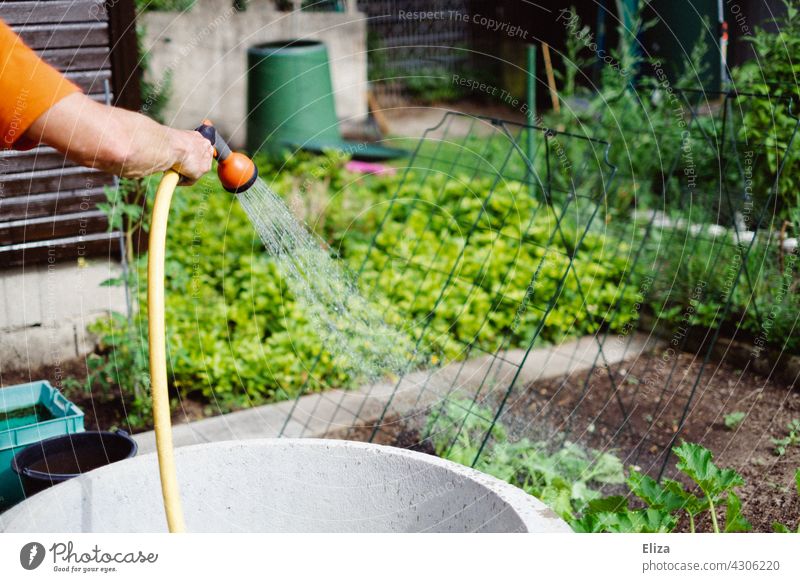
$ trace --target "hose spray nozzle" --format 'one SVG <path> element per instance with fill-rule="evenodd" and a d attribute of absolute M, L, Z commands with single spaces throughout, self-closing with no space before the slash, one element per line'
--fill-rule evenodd
<path fill-rule="evenodd" d="M 255 182 L 258 176 L 257 168 L 251 159 L 245 155 L 231 150 L 227 143 L 221 138 L 213 125 L 210 121 L 206 120 L 196 130 L 211 143 L 214 148 L 214 156 L 218 163 L 217 173 L 220 181 L 225 190 L 232 193 L 240 193 L 249 189 Z"/>

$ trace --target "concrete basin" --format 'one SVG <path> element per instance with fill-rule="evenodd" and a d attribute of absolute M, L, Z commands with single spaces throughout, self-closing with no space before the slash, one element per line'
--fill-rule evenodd
<path fill-rule="evenodd" d="M 425 454 L 366 443 L 313 439 L 261 439 L 196 445 L 176 449 L 176 459 L 187 527 L 191 532 L 570 532 L 570 528 L 540 501 L 513 486 L 472 469 Z M 35 495 L 0 516 L 0 530 L 10 532 L 167 532 L 155 454 L 150 454 L 108 465 Z"/>

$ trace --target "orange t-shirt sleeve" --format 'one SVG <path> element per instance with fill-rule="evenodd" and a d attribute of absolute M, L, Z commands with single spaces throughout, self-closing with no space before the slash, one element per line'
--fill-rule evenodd
<path fill-rule="evenodd" d="M 38 57 L 34 51 L 27 47 L 15 32 L 0 20 L 0 149 L 16 148 L 23 149 L 36 145 L 24 138 L 24 134 L 35 120 L 61 99 L 81 89 L 64 77 L 61 73 Z"/>

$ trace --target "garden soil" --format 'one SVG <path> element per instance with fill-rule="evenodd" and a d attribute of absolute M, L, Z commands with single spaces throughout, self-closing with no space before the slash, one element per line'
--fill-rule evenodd
<path fill-rule="evenodd" d="M 86 430 L 114 430 L 118 428 L 130 433 L 142 432 L 152 429 L 152 419 L 145 419 L 141 425 L 131 426 L 127 418 L 126 405 L 132 401 L 133 394 L 123 394 L 117 385 L 105 390 L 96 386 L 90 391 L 83 388 L 87 375 L 86 359 L 79 358 L 63 362 L 57 366 L 41 366 L 32 370 L 3 371 L 0 375 L 0 388 L 35 381 L 48 381 L 52 386 L 61 390 L 68 399 L 74 403 L 85 413 L 84 424 Z M 209 415 L 211 407 L 198 400 L 187 398 L 178 399 L 176 394 L 172 400 L 172 423 L 177 424 L 197 420 Z"/>
<path fill-rule="evenodd" d="M 598 368 L 592 374 L 582 373 L 521 387 L 509 397 L 501 420 L 513 439 L 525 438 L 557 444 L 567 439 L 593 449 L 612 452 L 622 458 L 626 466 L 634 465 L 655 477 L 660 471 L 665 452 L 676 434 L 681 415 L 702 363 L 696 356 L 684 352 L 676 356 L 671 389 L 662 393 L 665 373 L 657 364 L 661 354 L 649 353 L 608 369 Z M 786 436 L 786 424 L 800 416 L 800 391 L 725 363 L 709 362 L 701 375 L 682 430 L 677 438 L 699 443 L 711 450 L 718 465 L 735 469 L 744 477 L 745 485 L 737 490 L 743 502 L 743 511 L 756 532 L 770 532 L 775 520 L 796 528 L 800 518 L 800 500 L 794 484 L 794 472 L 800 465 L 800 446 L 790 447 L 783 456 L 776 455 L 771 439 Z M 421 429 L 389 417 L 375 434 L 374 442 L 398 446 L 433 454 L 430 443 L 421 441 Z M 354 440 L 370 440 L 373 426 L 359 426 L 329 436 Z M 748 415 L 737 428 L 725 426 L 725 415 L 737 410 Z M 682 479 L 675 469 L 674 455 L 668 463 L 664 476 Z M 498 393 L 488 396 L 484 404 L 493 409 L 503 395 Z M 623 415 L 612 386 L 618 386 L 617 394 L 627 410 Z M 699 519 L 698 531 L 709 531 L 711 525 Z M 688 531 L 688 523 L 681 522 L 677 530 Z M 627 416 L 630 429 L 622 422 Z M 622 492 L 611 489 L 608 494 Z"/>
<path fill-rule="evenodd" d="M 794 483 L 794 473 L 800 466 L 800 446 L 789 447 L 784 455 L 778 457 L 771 439 L 785 437 L 787 423 L 800 417 L 800 391 L 725 363 L 710 362 L 703 370 L 681 432 L 677 434 L 681 416 L 702 364 L 697 356 L 685 353 L 677 354 L 670 389 L 663 391 L 665 370 L 657 365 L 662 354 L 650 353 L 608 369 L 599 367 L 591 374 L 586 391 L 588 373 L 584 373 L 527 386 L 512 394 L 503 421 L 517 437 L 527 436 L 534 439 L 566 437 L 585 446 L 618 454 L 626 465 L 633 465 L 655 477 L 659 472 L 670 443 L 682 439 L 700 444 L 711 450 L 718 465 L 733 468 L 743 476 L 746 485 L 738 490 L 743 501 L 743 510 L 755 531 L 772 531 L 773 522 L 780 521 L 795 528 L 800 520 L 800 499 Z M 725 416 L 733 412 L 743 412 L 747 415 L 738 427 L 726 427 Z M 545 436 L 533 429 L 543 418 L 551 433 Z M 673 455 L 668 464 L 664 476 L 677 477 Z M 622 412 L 617 396 L 625 408 L 626 414 Z"/>

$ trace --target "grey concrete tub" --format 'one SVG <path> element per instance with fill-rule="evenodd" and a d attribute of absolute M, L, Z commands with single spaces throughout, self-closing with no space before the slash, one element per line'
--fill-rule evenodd
<path fill-rule="evenodd" d="M 428 455 L 390 447 L 345 441 L 308 439 L 264 439 L 203 444 L 176 449 L 178 474 L 188 531 L 201 532 L 570 532 L 569 527 L 542 503 L 516 487 L 474 470 Z M 54 487 L 32 497 L 0 516 L 0 530 L 8 532 L 162 532 L 167 530 L 162 504 L 156 456 L 150 454 L 106 466 Z"/>

